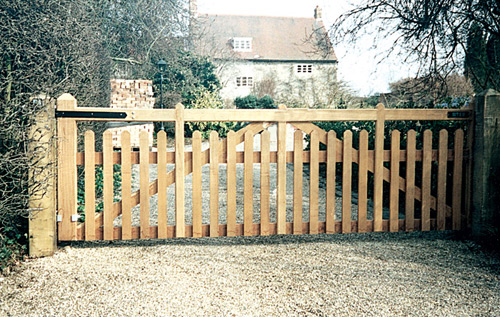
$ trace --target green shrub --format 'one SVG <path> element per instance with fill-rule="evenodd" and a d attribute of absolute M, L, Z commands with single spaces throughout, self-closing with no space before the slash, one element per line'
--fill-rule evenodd
<path fill-rule="evenodd" d="M 258 100 L 258 103 L 262 109 L 272 109 L 276 108 L 274 101 L 272 97 L 268 95 L 264 95 L 263 97 Z"/>
<path fill-rule="evenodd" d="M 234 122 L 187 122 L 185 125 L 185 134 L 188 138 L 192 136 L 193 132 L 197 130 L 201 132 L 204 139 L 208 138 L 211 131 L 217 131 L 220 137 L 225 137 L 230 130 L 234 130 L 240 128 L 242 123 Z M 186 108 L 195 109 L 224 109 L 224 104 L 220 96 L 218 91 L 214 91 L 204 88 L 198 88 L 193 95 L 195 96 L 189 105 L 186 105 Z"/>
<path fill-rule="evenodd" d="M 276 108 L 275 105 L 274 101 L 271 96 L 267 95 L 266 95 L 259 99 L 254 95 L 249 95 L 245 97 L 237 97 L 234 101 L 236 108 L 241 109 L 272 109 Z"/>
<path fill-rule="evenodd" d="M 77 211 L 80 216 L 79 221 L 84 223 L 85 219 L 85 182 L 84 171 L 83 167 L 80 167 L 78 173 L 79 175 L 77 185 L 78 188 L 77 193 Z M 95 212 L 103 212 L 103 170 L 102 165 L 95 167 L 95 191 L 96 200 Z M 114 196 L 120 196 L 121 190 L 121 165 L 116 165 L 116 163 L 113 167 L 113 188 Z M 119 200 L 114 198 L 115 202 Z"/>

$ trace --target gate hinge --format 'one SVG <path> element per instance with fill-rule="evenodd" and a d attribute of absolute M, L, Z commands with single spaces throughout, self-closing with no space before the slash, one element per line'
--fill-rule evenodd
<path fill-rule="evenodd" d="M 62 117 L 69 118 L 90 118 L 113 119 L 124 119 L 128 116 L 126 112 L 111 112 L 101 111 L 97 112 L 91 111 L 62 111 L 56 110 L 55 114 L 56 118 Z"/>

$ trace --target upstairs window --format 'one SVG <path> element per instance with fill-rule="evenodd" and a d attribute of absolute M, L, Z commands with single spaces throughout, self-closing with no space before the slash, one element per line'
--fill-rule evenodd
<path fill-rule="evenodd" d="M 239 87 L 253 87 L 253 77 L 236 77 L 236 86 Z"/>
<path fill-rule="evenodd" d="M 298 64 L 297 67 L 297 73 L 312 73 L 313 69 L 313 65 L 311 64 Z"/>
<path fill-rule="evenodd" d="M 252 38 L 248 38 L 238 37 L 239 38 L 234 38 L 231 40 L 233 49 L 235 51 L 244 52 L 248 52 L 252 51 Z"/>

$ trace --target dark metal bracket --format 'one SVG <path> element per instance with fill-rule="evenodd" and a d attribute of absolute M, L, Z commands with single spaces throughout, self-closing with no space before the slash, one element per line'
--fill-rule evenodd
<path fill-rule="evenodd" d="M 124 119 L 128 116 L 126 112 L 103 112 L 81 111 L 56 111 L 55 114 L 56 118 L 87 118 L 110 119 Z"/>
<path fill-rule="evenodd" d="M 447 116 L 449 117 L 447 118 L 469 118 L 470 116 L 470 111 L 451 111 L 453 112 L 448 112 Z"/>

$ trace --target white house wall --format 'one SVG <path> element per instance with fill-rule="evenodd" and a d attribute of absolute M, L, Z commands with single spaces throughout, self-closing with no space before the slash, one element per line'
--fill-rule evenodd
<path fill-rule="evenodd" d="M 293 62 L 269 62 L 241 60 L 235 61 L 216 61 L 219 78 L 223 87 L 221 91 L 221 95 L 227 104 L 232 104 L 236 97 L 243 97 L 252 93 L 252 87 L 238 87 L 236 84 L 236 77 L 252 77 L 254 85 L 266 78 L 274 78 L 276 85 L 276 90 L 275 99 L 307 103 L 303 106 L 313 106 L 319 103 L 324 103 L 328 102 L 328 96 L 329 86 L 336 81 L 336 63 Z M 313 68 L 312 73 L 297 73 L 297 65 L 312 64 Z"/>

